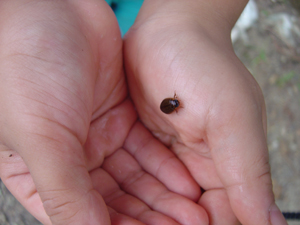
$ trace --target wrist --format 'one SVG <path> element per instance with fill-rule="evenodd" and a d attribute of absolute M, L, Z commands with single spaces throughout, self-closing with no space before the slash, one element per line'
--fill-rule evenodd
<path fill-rule="evenodd" d="M 218 33 L 222 32 L 229 34 L 236 21 L 240 15 L 248 1 L 249 0 L 213 0 L 209 1 L 203 0 L 184 0 L 186 1 L 178 0 L 145 0 L 138 16 L 136 25 L 145 21 L 149 22 L 153 20 L 159 22 L 157 23 L 162 25 L 174 24 L 179 25 L 190 24 L 194 22 L 197 26 L 201 27 L 208 31 L 214 31 L 214 30 Z"/>

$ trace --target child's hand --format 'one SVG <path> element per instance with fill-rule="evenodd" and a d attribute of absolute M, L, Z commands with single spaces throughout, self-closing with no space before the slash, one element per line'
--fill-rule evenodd
<path fill-rule="evenodd" d="M 283 217 L 274 202 L 268 155 L 266 136 L 266 115 L 263 95 L 258 85 L 252 76 L 236 56 L 232 48 L 230 37 L 230 31 L 246 1 L 150 1 L 146 0 L 134 25 L 126 36 L 124 41 L 125 49 L 124 54 L 126 72 L 131 96 L 143 123 L 182 160 L 200 187 L 207 191 L 200 197 L 198 204 L 207 210 L 210 218 L 210 224 L 235 224 L 239 221 L 243 224 L 285 224 Z M 183 108 L 178 108 L 178 113 L 165 114 L 158 109 L 163 98 L 173 97 L 175 91 Z"/>

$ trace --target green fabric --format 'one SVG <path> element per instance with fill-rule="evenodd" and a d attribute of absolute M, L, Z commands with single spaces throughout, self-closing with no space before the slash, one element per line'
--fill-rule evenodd
<path fill-rule="evenodd" d="M 110 5 L 114 4 L 114 12 L 118 21 L 122 36 L 126 33 L 133 24 L 141 6 L 142 6 L 143 0 L 106 0 L 106 2 Z"/>

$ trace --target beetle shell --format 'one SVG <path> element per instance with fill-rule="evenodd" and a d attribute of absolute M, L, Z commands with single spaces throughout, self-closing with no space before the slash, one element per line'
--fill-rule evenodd
<path fill-rule="evenodd" d="M 180 103 L 176 96 L 176 95 L 175 93 L 174 98 L 167 98 L 162 101 L 160 107 L 161 111 L 167 114 L 170 114 L 175 111 L 177 112 L 177 109 L 180 105 Z"/>

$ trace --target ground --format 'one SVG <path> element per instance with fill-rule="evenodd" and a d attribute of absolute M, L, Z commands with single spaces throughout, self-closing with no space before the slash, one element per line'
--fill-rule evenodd
<path fill-rule="evenodd" d="M 300 42 L 298 42 L 300 36 L 297 37 L 297 27 L 300 31 L 300 22 L 299 13 L 285 0 L 256 0 L 259 14 L 259 19 L 246 33 L 248 38 L 244 40 L 240 39 L 235 42 L 234 46 L 236 53 L 256 79 L 262 88 L 266 103 L 268 119 L 268 140 L 273 187 L 277 204 L 282 211 L 300 211 L 300 100 Z M 0 225 L 36 225 L 40 224 L 30 216 L 27 212 L 14 198 L 8 191 L 0 180 Z M 280 25 L 278 18 L 287 18 L 281 15 L 297 18 L 291 29 L 294 33 L 294 40 L 292 37 L 286 38 L 280 34 L 276 25 Z M 289 221 L 289 225 L 300 225 L 300 221 Z"/>

